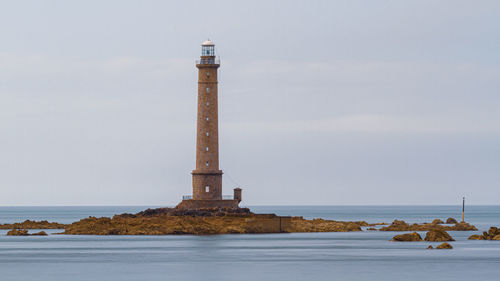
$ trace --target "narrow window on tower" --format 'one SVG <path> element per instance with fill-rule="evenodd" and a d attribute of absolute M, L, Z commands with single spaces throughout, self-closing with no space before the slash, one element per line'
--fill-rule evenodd
<path fill-rule="evenodd" d="M 207 168 L 209 166 L 209 162 L 207 160 L 206 164 Z"/>
<path fill-rule="evenodd" d="M 209 93 L 210 91 L 210 87 L 207 87 L 206 89 L 206 93 Z"/>
<path fill-rule="evenodd" d="M 209 121 L 209 117 L 207 115 L 206 120 L 207 121 Z"/>
<path fill-rule="evenodd" d="M 210 187 L 209 186 L 205 186 L 205 192 L 209 192 L 210 191 Z"/>
<path fill-rule="evenodd" d="M 206 132 L 206 136 L 209 136 L 209 132 Z"/>
<path fill-rule="evenodd" d="M 209 151 L 209 147 L 206 147 L 206 151 Z"/>
<path fill-rule="evenodd" d="M 206 102 L 206 106 L 209 106 L 209 102 Z"/>

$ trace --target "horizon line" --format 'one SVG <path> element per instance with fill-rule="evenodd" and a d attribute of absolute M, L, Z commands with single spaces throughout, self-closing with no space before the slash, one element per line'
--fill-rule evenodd
<path fill-rule="evenodd" d="M 310 204 L 301 204 L 297 205 L 293 204 L 287 205 L 288 204 L 265 205 L 250 205 L 242 206 L 242 208 L 257 207 L 358 207 L 371 206 L 375 207 L 378 206 L 382 207 L 387 206 L 395 206 L 402 207 L 406 206 L 411 207 L 439 206 L 463 206 L 459 203 L 457 204 L 356 204 L 330 205 L 320 204 L 316 205 Z M 0 205 L 0 208 L 5 207 L 151 207 L 168 208 L 172 208 L 176 205 L 80 205 L 75 205 Z M 500 204 L 468 204 L 465 206 L 500 206 Z"/>

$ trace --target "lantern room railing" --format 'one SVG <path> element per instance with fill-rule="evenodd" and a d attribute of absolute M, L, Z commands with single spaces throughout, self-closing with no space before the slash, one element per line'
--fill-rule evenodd
<path fill-rule="evenodd" d="M 196 60 L 196 64 L 220 64 L 220 59 L 214 57 L 212 58 L 202 58 L 198 60 Z"/>
<path fill-rule="evenodd" d="M 222 198 L 224 200 L 234 200 L 234 196 L 232 195 L 223 195 Z M 191 195 L 183 195 L 182 198 L 184 200 L 193 200 L 193 196 Z"/>

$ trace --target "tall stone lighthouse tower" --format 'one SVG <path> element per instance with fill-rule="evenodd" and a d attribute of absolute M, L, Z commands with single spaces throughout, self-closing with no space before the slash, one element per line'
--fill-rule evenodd
<path fill-rule="evenodd" d="M 211 41 L 207 40 L 202 45 L 202 53 L 200 59 L 195 66 L 198 68 L 198 103 L 197 120 L 196 153 L 196 169 L 192 171 L 193 181 L 193 199 L 203 199 L 222 200 L 222 172 L 219 168 L 218 120 L 218 88 L 217 71 L 220 65 L 215 55 L 215 46 Z"/>
<path fill-rule="evenodd" d="M 198 92 L 196 144 L 196 168 L 192 172 L 193 196 L 184 196 L 183 200 L 176 208 L 237 208 L 238 204 L 241 200 L 241 189 L 235 188 L 233 196 L 222 196 L 222 172 L 219 168 L 218 118 L 218 69 L 220 65 L 219 59 L 215 56 L 215 45 L 209 40 L 202 43 L 201 58 L 195 63 L 198 70 Z"/>

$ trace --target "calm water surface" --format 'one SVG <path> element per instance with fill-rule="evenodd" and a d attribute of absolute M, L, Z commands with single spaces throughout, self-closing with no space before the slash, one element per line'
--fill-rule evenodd
<path fill-rule="evenodd" d="M 0 280 L 210 280 L 498 280 L 500 273 L 500 241 L 470 241 L 466 238 L 474 232 L 449 232 L 457 241 L 453 242 L 454 250 L 425 250 L 430 242 L 397 243 L 389 241 L 395 233 L 389 232 L 318 233 L 192 236 L 71 236 L 51 235 L 47 237 L 7 237 L 4 230 L 0 230 Z M 271 212 L 283 215 L 299 215 L 308 218 L 317 217 L 340 220 L 365 220 L 370 222 L 391 221 L 396 218 L 412 222 L 430 221 L 435 218 L 460 217 L 460 206 L 255 206 L 250 208 L 256 212 Z M 29 219 L 70 222 L 89 216 L 110 216 L 117 213 L 136 212 L 148 207 L 0 207 L 0 223 L 11 222 Z M 500 206 L 469 206 L 466 219 L 483 230 L 493 225 L 500 225 Z"/>

